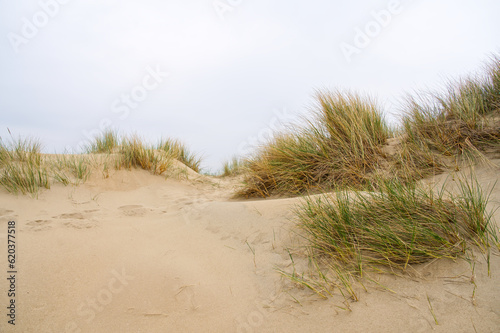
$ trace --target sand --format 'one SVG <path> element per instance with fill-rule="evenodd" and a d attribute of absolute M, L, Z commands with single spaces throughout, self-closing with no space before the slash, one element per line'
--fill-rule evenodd
<path fill-rule="evenodd" d="M 27 196 L 14 196 L 0 189 L 0 225 L 1 309 L 0 332 L 303 332 L 475 332 L 500 332 L 500 258 L 496 252 L 491 259 L 491 278 L 487 274 L 487 266 L 484 260 L 478 260 L 473 275 L 468 262 L 441 260 L 417 267 L 418 276 L 402 278 L 389 275 L 378 277 L 380 283 L 393 291 L 378 288 L 358 289 L 360 301 L 349 302 L 350 310 L 344 310 L 343 298 L 339 295 L 325 300 L 281 277 L 276 268 L 292 272 L 291 252 L 298 270 L 307 268 L 301 239 L 295 231 L 292 209 L 301 198 L 237 201 L 229 199 L 237 180 L 200 176 L 194 173 L 167 179 L 142 170 L 110 172 L 109 179 L 96 175 L 79 187 L 54 185 L 34 199 Z M 16 326 L 9 325 L 5 313 L 8 305 L 7 256 L 7 223 L 15 219 L 17 226 Z M 500 169 L 485 166 L 476 169 L 481 184 L 488 188 L 498 179 Z M 491 196 L 491 209 L 500 202 L 500 183 Z M 449 175 L 443 174 L 426 182 L 442 183 Z M 500 221 L 500 209 L 496 214 L 496 222 Z"/>

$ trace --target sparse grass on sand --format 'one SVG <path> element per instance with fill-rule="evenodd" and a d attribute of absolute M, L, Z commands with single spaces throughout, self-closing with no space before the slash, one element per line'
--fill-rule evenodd
<path fill-rule="evenodd" d="M 154 145 L 146 144 L 138 135 L 126 136 L 121 138 L 117 131 L 111 130 L 107 130 L 98 135 L 94 139 L 85 149 L 88 153 L 111 153 L 115 152 L 121 154 L 123 166 L 129 167 L 134 166 L 143 168 L 152 171 L 156 174 L 162 174 L 168 167 L 167 159 L 176 159 L 196 172 L 200 172 L 201 166 L 202 158 L 191 152 L 184 144 L 177 140 L 171 139 L 162 139 L 158 144 Z"/>
<path fill-rule="evenodd" d="M 155 174 L 161 175 L 163 173 L 171 166 L 172 162 L 173 156 L 162 150 L 158 150 L 151 146 L 147 146 L 136 136 L 123 139 L 119 151 L 120 154 L 117 161 L 117 168 L 124 167 L 128 168 L 135 167 L 139 167 L 143 169 L 152 171 Z"/>
<path fill-rule="evenodd" d="M 177 140 L 171 139 L 162 139 L 158 144 L 156 148 L 158 150 L 166 152 L 166 153 L 179 161 L 198 173 L 201 171 L 202 158 L 189 150 L 186 145 L 181 142 Z"/>
<path fill-rule="evenodd" d="M 232 159 L 223 163 L 222 172 L 220 176 L 223 177 L 236 176 L 241 174 L 245 172 L 245 169 L 247 165 L 245 160 L 242 159 L 237 157 L 233 157 Z"/>
<path fill-rule="evenodd" d="M 9 142 L 4 142 L 0 138 L 0 184 L 8 191 L 15 194 L 29 194 L 36 196 L 41 188 L 50 188 L 49 176 L 47 170 L 42 164 L 42 160 L 40 152 L 41 146 L 39 142 L 33 139 L 13 139 Z"/>
<path fill-rule="evenodd" d="M 89 155 L 57 155 L 47 161 L 53 177 L 54 181 L 61 183 L 64 185 L 83 183 L 87 181 L 92 173 L 93 167 L 93 163 Z"/>
<path fill-rule="evenodd" d="M 486 210 L 489 194 L 483 191 L 473 176 L 471 179 L 458 179 L 459 194 L 453 194 L 443 189 L 439 190 L 393 181 L 381 181 L 376 192 L 368 192 L 340 190 L 332 194 L 306 198 L 296 211 L 300 226 L 311 247 L 310 256 L 311 261 L 322 263 L 322 269 L 317 272 L 321 279 L 312 280 L 300 279 L 285 273 L 296 281 L 309 286 L 315 285 L 313 289 L 325 297 L 327 288 L 334 286 L 342 288 L 345 295 L 357 299 L 351 283 L 367 273 L 380 272 L 406 272 L 412 265 L 424 263 L 434 259 L 445 258 L 466 258 L 472 247 L 480 249 L 486 256 L 489 264 L 489 247 L 499 243 L 491 218 L 492 214 Z"/>
<path fill-rule="evenodd" d="M 175 158 L 197 172 L 200 170 L 201 159 L 189 151 L 185 145 L 175 140 L 162 140 L 158 145 L 147 145 L 137 136 L 131 136 L 120 139 L 118 133 L 113 131 L 106 131 L 94 139 L 85 149 L 88 154 L 63 155 L 42 155 L 40 151 L 41 145 L 36 139 L 13 139 L 6 143 L 0 139 L 0 185 L 10 192 L 16 194 L 30 194 L 36 198 L 41 188 L 50 188 L 50 184 L 54 182 L 66 185 L 76 185 L 86 182 L 96 168 L 102 167 L 103 178 L 109 177 L 109 162 L 114 163 L 116 169 L 138 167 L 160 175 L 170 168 Z M 99 159 L 97 154 L 106 154 L 104 159 Z"/>
<path fill-rule="evenodd" d="M 113 130 L 105 130 L 100 134 L 94 137 L 94 140 L 87 145 L 84 149 L 87 153 L 110 153 L 114 152 L 117 147 L 119 146 L 120 142 L 119 135 L 117 131 Z"/>
<path fill-rule="evenodd" d="M 426 153 L 431 150 L 436 151 L 445 156 L 475 158 L 481 153 L 500 149 L 500 58 L 496 55 L 487 66 L 485 73 L 479 77 L 470 77 L 450 83 L 446 92 L 439 94 L 434 93 L 422 94 L 416 97 L 409 97 L 407 101 L 406 113 L 403 119 L 405 142 L 412 151 L 422 151 Z"/>
<path fill-rule="evenodd" d="M 422 187 L 417 181 L 430 174 L 459 166 L 459 161 L 474 162 L 500 150 L 500 60 L 495 56 L 483 76 L 470 78 L 450 84 L 445 94 L 424 94 L 408 99 L 401 129 L 392 131 L 384 120 L 381 111 L 370 98 L 351 93 L 320 91 L 316 97 L 317 102 L 312 117 L 275 135 L 252 156 L 244 160 L 234 159 L 224 165 L 224 175 L 245 174 L 245 186 L 236 193 L 241 197 L 267 197 L 271 195 L 294 195 L 333 191 L 316 197 L 308 197 L 296 210 L 297 220 L 308 242 L 309 259 L 316 269 L 310 277 L 281 271 L 284 275 L 324 296 L 330 295 L 332 287 L 337 287 L 346 298 L 358 299 L 353 283 L 375 272 L 403 273 L 415 265 L 439 258 L 461 258 L 473 261 L 475 249 L 484 253 L 489 266 L 490 246 L 498 247 L 498 237 L 491 223 L 491 213 L 486 211 L 489 195 L 474 179 L 459 179 L 458 193 Z M 49 187 L 51 178 L 66 185 L 75 178 L 84 181 L 90 176 L 90 160 L 83 157 L 61 157 L 50 165 L 41 158 L 39 143 L 33 140 L 14 140 L 8 144 L 0 141 L 0 184 L 10 192 L 38 194 L 39 189 Z M 137 135 L 120 139 L 116 132 L 105 132 L 86 148 L 89 153 L 105 153 L 116 158 L 115 168 L 137 167 L 162 175 L 175 158 L 198 173 L 201 160 L 177 140 L 162 140 L 158 145 L 147 145 Z M 388 139 L 397 140 L 394 151 L 389 151 Z"/>

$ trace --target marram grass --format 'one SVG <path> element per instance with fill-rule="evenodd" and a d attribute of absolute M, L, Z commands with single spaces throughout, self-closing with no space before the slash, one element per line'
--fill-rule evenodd
<path fill-rule="evenodd" d="M 390 134 L 390 130 L 384 121 L 381 112 L 371 99 L 354 94 L 343 94 L 339 92 L 319 92 L 317 96 L 317 104 L 312 119 L 304 119 L 305 125 L 292 127 L 284 133 L 278 133 L 267 143 L 258 150 L 257 154 L 248 160 L 248 175 L 245 181 L 246 187 L 238 193 L 239 197 L 260 196 L 264 197 L 274 194 L 298 194 L 313 190 L 320 190 L 342 185 L 358 188 L 368 183 L 373 171 L 377 169 L 382 153 L 381 148 Z"/>
<path fill-rule="evenodd" d="M 487 68 L 486 72 L 480 77 L 470 77 L 450 83 L 446 92 L 441 94 L 433 93 L 408 98 L 405 115 L 403 119 L 404 134 L 408 143 L 428 148 L 447 156 L 454 156 L 458 157 L 471 152 L 495 150 L 500 149 L 500 57 L 493 57 Z"/>
<path fill-rule="evenodd" d="M 60 183 L 64 185 L 77 185 L 87 181 L 94 170 L 99 167 L 103 168 L 102 174 L 104 178 L 109 177 L 109 164 L 114 162 L 116 169 L 138 167 L 159 175 L 164 174 L 172 165 L 174 158 L 197 172 L 200 170 L 201 158 L 189 151 L 185 145 L 175 139 L 162 140 L 156 145 L 147 144 L 136 135 L 120 138 L 117 132 L 111 131 L 105 131 L 86 147 L 87 154 L 63 155 L 44 155 L 40 154 L 41 146 L 38 141 L 31 138 L 12 140 L 7 143 L 0 139 L 0 185 L 9 192 L 16 194 L 29 194 L 36 197 L 41 189 L 50 187 L 50 183 Z M 96 159 L 97 154 L 107 154 Z"/>
<path fill-rule="evenodd" d="M 296 210 L 300 228 L 304 231 L 310 247 L 310 261 L 323 265 L 321 269 L 316 263 L 317 273 L 315 280 L 302 280 L 323 296 L 333 286 L 338 287 L 344 295 L 357 299 L 352 283 L 367 275 L 378 272 L 392 272 L 397 274 L 407 271 L 410 267 L 440 258 L 467 259 L 472 248 L 477 248 L 486 253 L 488 265 L 490 246 L 498 247 L 498 238 L 491 219 L 493 214 L 485 209 L 490 195 L 483 191 L 475 179 L 458 179 L 459 194 L 454 194 L 444 190 L 436 191 L 427 187 L 409 185 L 398 181 L 379 181 L 377 192 L 371 192 L 340 190 L 334 194 L 307 198 Z M 296 275 L 282 272 L 284 274 L 300 282 Z"/>
<path fill-rule="evenodd" d="M 162 151 L 166 153 L 170 156 L 176 159 L 182 163 L 196 172 L 200 172 L 201 168 L 202 158 L 198 156 L 189 150 L 186 145 L 181 142 L 177 140 L 171 139 L 163 139 L 157 144 L 156 149 Z"/>
<path fill-rule="evenodd" d="M 34 165 L 30 163 L 16 163 L 14 162 L 4 166 L 0 176 L 0 184 L 8 191 L 15 194 L 30 194 L 36 197 L 40 189 L 44 188 L 48 189 L 50 186 L 48 171 L 39 165 Z"/>
<path fill-rule="evenodd" d="M 158 150 L 151 146 L 149 147 L 144 144 L 136 135 L 132 137 L 123 139 L 120 148 L 120 154 L 118 162 L 119 167 L 131 168 L 132 167 L 139 167 L 143 169 L 152 171 L 155 174 L 161 174 L 168 170 L 172 163 L 172 156 L 161 150 Z"/>
<path fill-rule="evenodd" d="M 87 153 L 111 153 L 119 146 L 120 142 L 119 135 L 117 131 L 111 130 L 106 130 L 93 138 L 95 139 L 84 148 Z"/>
<path fill-rule="evenodd" d="M 41 188 L 50 188 L 49 176 L 49 172 L 42 164 L 42 158 L 40 153 L 41 145 L 37 140 L 29 138 L 27 139 L 13 139 L 9 142 L 5 143 L 0 139 L 0 185 L 10 192 L 16 194 L 30 194 L 36 197 Z"/>
<path fill-rule="evenodd" d="M 242 159 L 237 157 L 234 157 L 229 160 L 223 163 L 222 171 L 221 175 L 222 177 L 235 176 L 239 175 L 245 172 L 245 167 L 246 169 L 247 165 L 246 161 Z"/>
<path fill-rule="evenodd" d="M 153 164 L 158 164 L 158 170 L 153 170 L 154 173 L 163 173 L 159 155 L 164 153 L 170 158 L 176 159 L 197 172 L 200 172 L 202 159 L 188 149 L 186 145 L 177 140 L 171 139 L 162 139 L 157 145 L 150 145 L 145 143 L 141 138 L 136 135 L 122 137 L 115 131 L 111 130 L 107 130 L 96 136 L 92 142 L 87 145 L 86 150 L 89 153 L 118 153 L 122 155 L 125 165 L 143 167 L 150 170 Z"/>

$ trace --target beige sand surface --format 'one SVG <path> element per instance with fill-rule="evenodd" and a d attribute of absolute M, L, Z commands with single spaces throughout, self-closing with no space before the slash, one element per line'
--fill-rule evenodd
<path fill-rule="evenodd" d="M 38 199 L 11 195 L 0 189 L 0 276 L 1 332 L 317 332 L 475 332 L 500 332 L 500 258 L 497 253 L 491 258 L 492 277 L 488 277 L 485 261 L 479 261 L 473 277 L 467 262 L 438 261 L 417 268 L 420 278 L 380 277 L 380 282 L 395 293 L 377 289 L 359 290 L 360 302 L 350 302 L 351 311 L 341 310 L 343 300 L 340 295 L 324 300 L 282 278 L 276 271 L 276 267 L 291 271 L 290 248 L 298 269 L 305 268 L 307 263 L 300 249 L 301 241 L 294 231 L 292 208 L 300 199 L 284 199 L 245 201 L 229 200 L 236 180 L 211 178 L 190 173 L 188 179 L 165 179 L 142 170 L 126 171 L 113 171 L 107 179 L 95 175 L 90 181 L 77 187 L 56 185 L 40 194 Z M 7 221 L 17 221 L 17 316 L 15 328 L 8 324 L 5 314 L 7 303 L 7 260 L 6 239 Z M 485 166 L 476 170 L 483 187 L 492 186 L 499 176 L 499 170 Z M 500 203 L 500 183 L 491 197 L 491 208 Z M 443 182 L 447 175 L 441 175 L 430 181 Z M 429 305 L 429 300 L 439 325 L 435 323 Z M 496 222 L 500 221 L 500 211 L 496 211 Z M 477 289 L 473 300 L 473 281 Z"/>

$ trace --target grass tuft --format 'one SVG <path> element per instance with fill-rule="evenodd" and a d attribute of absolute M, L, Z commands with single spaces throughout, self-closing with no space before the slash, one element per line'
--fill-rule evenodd
<path fill-rule="evenodd" d="M 224 162 L 221 175 L 223 177 L 236 176 L 241 174 L 245 172 L 245 169 L 247 165 L 246 161 L 243 160 L 237 157 L 233 157 L 231 160 Z"/>
<path fill-rule="evenodd" d="M 474 179 L 458 179 L 459 194 L 455 195 L 443 188 L 439 191 L 394 180 L 379 181 L 378 192 L 368 192 L 341 190 L 331 195 L 308 198 L 296 210 L 300 227 L 304 230 L 311 247 L 311 258 L 325 263 L 337 281 L 344 281 L 335 285 L 344 285 L 343 289 L 352 295 L 345 281 L 352 281 L 352 277 L 358 278 L 367 273 L 380 272 L 405 272 L 413 265 L 424 263 L 434 259 L 445 258 L 467 258 L 467 252 L 476 247 L 487 253 L 492 244 L 498 244 L 498 237 L 492 224 L 491 218 L 492 214 L 485 210 L 489 198 Z"/>
<path fill-rule="evenodd" d="M 84 155 L 61 155 L 54 157 L 55 161 L 51 161 L 50 165 L 53 179 L 58 182 L 62 183 L 64 185 L 73 184 L 77 184 L 80 182 L 86 182 L 89 178 L 92 173 L 92 167 L 91 162 L 89 157 Z"/>
<path fill-rule="evenodd" d="M 166 139 L 160 141 L 156 148 L 158 150 L 163 151 L 187 166 L 196 172 L 201 172 L 201 166 L 202 158 L 196 155 L 189 150 L 186 145 L 177 140 L 171 139 Z"/>
<path fill-rule="evenodd" d="M 16 194 L 22 193 L 23 194 L 32 194 L 33 196 L 37 196 L 40 189 L 43 188 L 50 188 L 48 173 L 46 169 L 42 168 L 38 165 L 34 165 L 29 163 L 11 163 L 4 167 L 0 176 L 0 184 L 9 192 Z"/>
<path fill-rule="evenodd" d="M 0 185 L 10 192 L 16 194 L 22 193 L 37 196 L 40 188 L 50 188 L 48 172 L 42 165 L 42 161 L 40 152 L 41 148 L 41 144 L 36 140 L 31 138 L 23 139 L 13 139 L 6 143 L 0 140 Z"/>
<path fill-rule="evenodd" d="M 423 94 L 415 98 L 408 98 L 406 110 L 406 114 L 402 120 L 407 143 L 422 148 L 436 151 L 445 156 L 453 156 L 476 155 L 480 151 L 498 150 L 500 145 L 500 58 L 494 57 L 488 66 L 485 74 L 481 77 L 469 77 L 462 80 L 450 83 L 446 92 L 442 94 Z"/>
<path fill-rule="evenodd" d="M 335 92 L 319 92 L 312 120 L 303 119 L 306 125 L 301 127 L 291 127 L 288 132 L 278 134 L 258 151 L 257 155 L 248 161 L 248 174 L 245 188 L 238 193 L 239 196 L 261 196 L 266 197 L 272 194 L 298 194 L 313 190 L 326 189 L 341 185 L 358 188 L 368 183 L 372 172 L 376 169 L 383 154 L 381 149 L 390 133 L 379 109 L 371 99 L 354 94 Z"/>
<path fill-rule="evenodd" d="M 86 151 L 90 154 L 106 153 L 111 155 L 104 156 L 105 160 L 99 159 L 96 165 L 94 155 L 61 155 L 49 156 L 40 154 L 41 146 L 39 142 L 30 138 L 24 139 L 15 139 L 5 142 L 0 138 L 0 184 L 11 193 L 32 194 L 36 197 L 40 188 L 50 188 L 50 180 L 66 185 L 72 184 L 77 185 L 88 180 L 93 170 L 102 164 L 104 178 L 109 177 L 108 163 L 110 158 L 114 161 L 117 169 L 122 168 L 139 167 L 159 175 L 165 173 L 172 165 L 173 159 L 176 159 L 198 172 L 200 170 L 201 158 L 190 152 L 181 142 L 174 140 L 163 140 L 157 145 L 147 145 L 137 136 L 124 137 L 120 142 L 117 132 L 112 131 L 105 131 L 86 147 Z"/>
<path fill-rule="evenodd" d="M 89 144 L 89 145 L 84 148 L 87 153 L 112 153 L 119 145 L 120 139 L 119 141 L 119 136 L 117 132 L 113 130 L 105 130 L 101 134 L 94 137 L 94 141 Z"/>
<path fill-rule="evenodd" d="M 120 148 L 119 166 L 129 168 L 134 167 L 139 167 L 143 169 L 152 171 L 155 174 L 161 175 L 163 173 L 171 166 L 173 157 L 165 151 L 156 149 L 152 146 L 146 146 L 140 138 L 136 136 L 131 136 L 133 137 L 123 139 Z"/>

